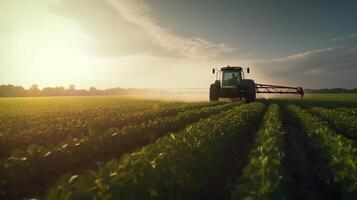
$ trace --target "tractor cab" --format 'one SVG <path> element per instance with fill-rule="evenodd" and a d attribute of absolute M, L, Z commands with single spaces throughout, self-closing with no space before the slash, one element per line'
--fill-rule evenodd
<path fill-rule="evenodd" d="M 242 68 L 240 67 L 223 67 L 225 68 L 221 68 L 221 75 L 222 73 L 221 82 L 222 88 L 235 88 L 240 82 L 244 77 Z"/>
<path fill-rule="evenodd" d="M 220 71 L 216 73 L 216 81 L 217 83 L 218 81 L 222 88 L 235 88 L 240 83 L 243 78 L 244 80 L 244 72 L 242 67 L 235 67 L 227 66 L 229 67 L 224 67 L 220 69 Z M 213 73 L 215 73 L 215 70 L 217 69 L 213 69 Z"/>

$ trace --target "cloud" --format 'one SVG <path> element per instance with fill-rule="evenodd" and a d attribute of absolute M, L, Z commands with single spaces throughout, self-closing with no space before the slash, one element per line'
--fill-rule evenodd
<path fill-rule="evenodd" d="M 357 37 L 357 32 L 347 35 L 337 37 L 330 39 L 333 41 L 338 41 L 350 39 Z"/>
<path fill-rule="evenodd" d="M 167 57 L 181 57 L 199 59 L 204 59 L 212 57 L 217 57 L 227 52 L 231 52 L 236 49 L 224 43 L 216 43 L 196 36 L 188 37 L 180 35 L 171 30 L 160 25 L 151 15 L 152 9 L 149 4 L 141 0 L 80 0 L 76 1 L 68 0 L 62 0 L 60 4 L 57 0 L 53 3 L 46 4 L 61 16 L 66 16 L 79 22 L 82 26 L 91 36 L 95 40 L 97 53 L 103 56 L 123 56 L 137 54 L 144 54 Z"/>
<path fill-rule="evenodd" d="M 301 85 L 307 87 L 357 87 L 357 81 L 355 77 L 357 73 L 357 46 L 345 46 L 341 47 L 335 47 L 313 50 L 295 54 L 285 57 L 273 59 L 244 61 L 245 63 L 255 68 L 262 75 L 268 77 L 272 77 L 271 81 L 275 81 L 279 84 Z"/>
<path fill-rule="evenodd" d="M 194 58 L 200 58 L 215 57 L 222 53 L 230 52 L 236 49 L 230 47 L 223 43 L 219 43 L 217 44 L 198 37 L 184 37 L 176 34 L 172 31 L 168 29 L 164 28 L 159 25 L 150 17 L 150 13 L 151 9 L 149 5 L 145 4 L 143 1 L 115 0 L 107 0 L 108 3 L 113 6 L 120 16 L 129 22 L 133 23 L 137 25 L 142 28 L 142 32 L 146 34 L 159 46 L 170 52 L 173 52 L 185 57 Z"/>

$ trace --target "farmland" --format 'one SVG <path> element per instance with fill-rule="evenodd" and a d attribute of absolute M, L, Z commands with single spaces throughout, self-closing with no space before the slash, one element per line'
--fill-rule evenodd
<path fill-rule="evenodd" d="M 42 198 L 47 199 L 357 199 L 357 94 L 308 94 L 305 99 L 259 99 L 255 103 L 229 102 L 210 103 L 200 102 L 164 101 L 130 97 L 107 96 L 101 97 L 51 97 L 29 98 L 0 98 L 0 199 Z"/>

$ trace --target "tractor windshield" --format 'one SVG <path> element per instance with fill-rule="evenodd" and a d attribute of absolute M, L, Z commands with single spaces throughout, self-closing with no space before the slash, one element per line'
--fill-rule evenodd
<path fill-rule="evenodd" d="M 222 86 L 236 86 L 242 78 L 241 75 L 240 71 L 224 71 L 223 73 L 222 82 Z"/>

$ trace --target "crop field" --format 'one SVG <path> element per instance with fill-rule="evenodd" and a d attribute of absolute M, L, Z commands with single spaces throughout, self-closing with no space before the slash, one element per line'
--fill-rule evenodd
<path fill-rule="evenodd" d="M 0 98 L 0 199 L 24 199 L 28 198 L 41 199 L 357 199 L 357 95 L 351 94 L 308 95 L 303 99 L 258 99 L 255 103 L 233 102 L 198 102 L 166 101 L 117 96 L 77 97 Z"/>

